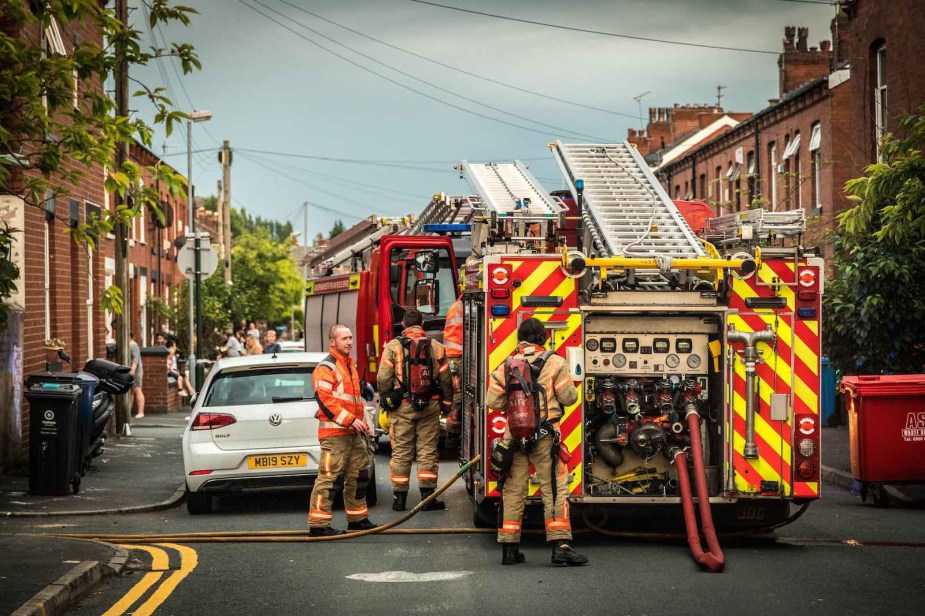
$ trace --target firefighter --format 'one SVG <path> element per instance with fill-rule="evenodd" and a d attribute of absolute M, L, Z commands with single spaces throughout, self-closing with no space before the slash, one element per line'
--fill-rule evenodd
<path fill-rule="evenodd" d="M 546 538 L 552 547 L 551 562 L 556 565 L 585 565 L 589 558 L 572 550 L 569 543 L 572 537 L 569 515 L 569 476 L 566 463 L 559 461 L 559 422 L 564 408 L 577 402 L 579 393 L 574 385 L 566 361 L 558 355 L 549 354 L 535 380 L 542 388 L 540 396 L 545 392 L 545 404 L 539 401 L 547 414 L 542 430 L 538 430 L 538 437 L 527 451 L 519 450 L 508 428 L 501 442 L 501 449 L 506 452 L 506 463 L 502 467 L 509 467 L 508 475 L 504 477 L 502 495 L 503 517 L 497 538 L 503 549 L 502 565 L 512 565 L 526 562 L 519 548 L 522 516 L 528 491 L 531 464 L 535 469 L 536 479 L 541 489 L 544 508 Z M 518 343 L 514 359 L 524 359 L 532 365 L 542 356 L 546 339 L 546 332 L 542 323 L 533 317 L 523 321 L 517 329 Z M 505 365 L 503 364 L 490 375 L 486 403 L 489 408 L 505 412 L 509 388 L 505 382 Z"/>
<path fill-rule="evenodd" d="M 464 283 L 460 277 L 460 296 L 450 307 L 447 313 L 443 335 L 443 343 L 448 361 L 453 389 L 452 406 L 446 421 L 446 447 L 451 449 L 458 447 L 461 428 L 461 403 L 462 399 L 461 390 L 463 328 L 462 293 Z"/>
<path fill-rule="evenodd" d="M 401 336 L 392 340 L 386 345 L 380 363 L 377 378 L 378 391 L 386 406 L 392 405 L 390 433 L 392 443 L 391 478 L 393 489 L 393 511 L 405 511 L 412 463 L 416 453 L 418 483 L 422 500 L 433 494 L 437 485 L 439 463 L 438 444 L 441 410 L 449 410 L 453 395 L 452 386 L 445 350 L 441 344 L 426 337 L 424 330 L 422 313 L 416 309 L 410 309 L 405 312 L 402 322 L 404 329 Z M 421 344 L 429 344 L 429 358 L 421 365 L 411 366 L 412 357 Z M 445 509 L 445 503 L 434 499 L 422 510 L 429 511 Z M 430 379 L 424 394 L 412 394 L 420 384 L 424 378 Z"/>
<path fill-rule="evenodd" d="M 329 329 L 329 353 L 313 370 L 313 384 L 319 409 L 316 416 L 319 420 L 318 435 L 321 447 L 319 473 L 312 490 L 308 516 L 309 534 L 314 537 L 345 534 L 344 530 L 332 528 L 332 504 L 337 491 L 342 489 L 348 530 L 363 530 L 376 527 L 368 518 L 366 495 L 369 478 L 368 440 L 371 429 L 364 419 L 365 406 L 356 365 L 350 355 L 353 345 L 353 334 L 346 325 L 336 324 Z"/>

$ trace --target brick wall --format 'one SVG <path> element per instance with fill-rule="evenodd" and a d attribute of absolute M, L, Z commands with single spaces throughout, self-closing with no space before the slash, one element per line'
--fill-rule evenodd
<path fill-rule="evenodd" d="M 142 388 L 145 398 L 145 413 L 161 413 L 176 412 L 180 409 L 176 384 L 168 384 L 167 367 L 168 350 L 164 347 L 144 347 L 141 351 L 143 370 L 143 381 Z"/>
<path fill-rule="evenodd" d="M 832 58 L 831 42 L 827 40 L 821 41 L 819 47 L 809 47 L 808 42 L 809 29 L 804 27 L 798 28 L 790 26 L 785 28 L 784 49 L 778 60 L 779 72 L 779 88 L 781 97 L 795 90 L 800 86 L 828 74 L 830 70 Z"/>

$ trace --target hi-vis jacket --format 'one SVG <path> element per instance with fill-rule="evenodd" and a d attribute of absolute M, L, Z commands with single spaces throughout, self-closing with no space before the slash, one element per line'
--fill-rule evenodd
<path fill-rule="evenodd" d="M 400 340 L 396 338 L 388 342 L 381 357 L 377 380 L 378 391 L 381 393 L 400 388 L 400 382 L 404 384 L 404 350 Z M 431 346 L 435 363 L 435 372 L 433 376 L 437 385 L 432 398 L 441 398 L 442 405 L 447 409 L 452 405 L 453 393 L 452 380 L 444 347 L 438 342 L 431 339 Z M 423 329 L 419 326 L 411 326 L 402 332 L 403 336 L 409 338 L 420 338 L 426 335 Z"/>
<path fill-rule="evenodd" d="M 445 349 L 447 357 L 452 358 L 461 357 L 463 350 L 463 317 L 462 302 L 459 298 L 450 307 L 447 313 L 443 335 L 443 345 Z"/>
<path fill-rule="evenodd" d="M 563 408 L 574 404 L 578 399 L 578 392 L 573 382 L 566 360 L 559 356 L 554 354 L 549 356 L 536 381 L 541 385 L 546 393 L 546 403 L 548 410 L 548 420 L 554 423 L 563 415 Z M 507 396 L 504 363 L 490 374 L 486 404 L 491 409 L 502 411 L 506 408 Z M 524 343 L 519 343 L 517 350 L 516 358 L 524 358 L 532 364 L 540 355 L 544 349 L 535 345 Z"/>
<path fill-rule="evenodd" d="M 358 373 L 353 359 L 349 356 L 345 357 L 335 351 L 328 354 L 316 367 L 313 373 L 313 383 L 319 408 L 316 416 L 319 420 L 318 437 L 348 436 L 358 434 L 352 426 L 357 418 L 363 419 L 365 406 L 361 391 Z"/>

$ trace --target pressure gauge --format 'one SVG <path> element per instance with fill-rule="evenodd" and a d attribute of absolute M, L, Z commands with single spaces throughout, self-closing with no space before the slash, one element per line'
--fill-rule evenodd
<path fill-rule="evenodd" d="M 586 342 L 586 347 L 587 351 L 592 352 L 597 351 L 599 347 L 599 343 L 598 339 L 594 338 L 589 338 Z"/>
<path fill-rule="evenodd" d="M 613 358 L 612 362 L 614 367 L 620 369 L 618 368 L 623 368 L 626 364 L 626 357 L 622 354 L 616 354 Z"/>
<path fill-rule="evenodd" d="M 680 358 L 675 354 L 669 354 L 665 360 L 667 366 L 673 369 L 678 367 L 680 363 Z"/>
<path fill-rule="evenodd" d="M 690 368 L 694 369 L 698 368 L 701 364 L 701 359 L 699 355 L 694 354 L 687 357 L 687 363 Z"/>

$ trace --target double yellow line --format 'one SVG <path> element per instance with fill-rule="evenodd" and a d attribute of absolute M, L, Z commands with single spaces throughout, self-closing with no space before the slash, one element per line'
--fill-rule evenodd
<path fill-rule="evenodd" d="M 121 544 L 121 547 L 131 550 L 141 550 L 150 554 L 152 559 L 151 570 L 142 577 L 124 596 L 105 612 L 104 616 L 118 616 L 124 614 L 150 590 L 153 586 L 157 585 L 153 593 L 132 613 L 138 616 L 147 616 L 153 613 L 171 594 L 185 577 L 195 569 L 198 563 L 198 555 L 192 548 L 172 543 L 160 543 L 152 545 Z M 158 585 L 165 573 L 170 571 L 168 552 L 163 547 L 177 551 L 180 556 L 180 568 L 175 570 Z"/>

